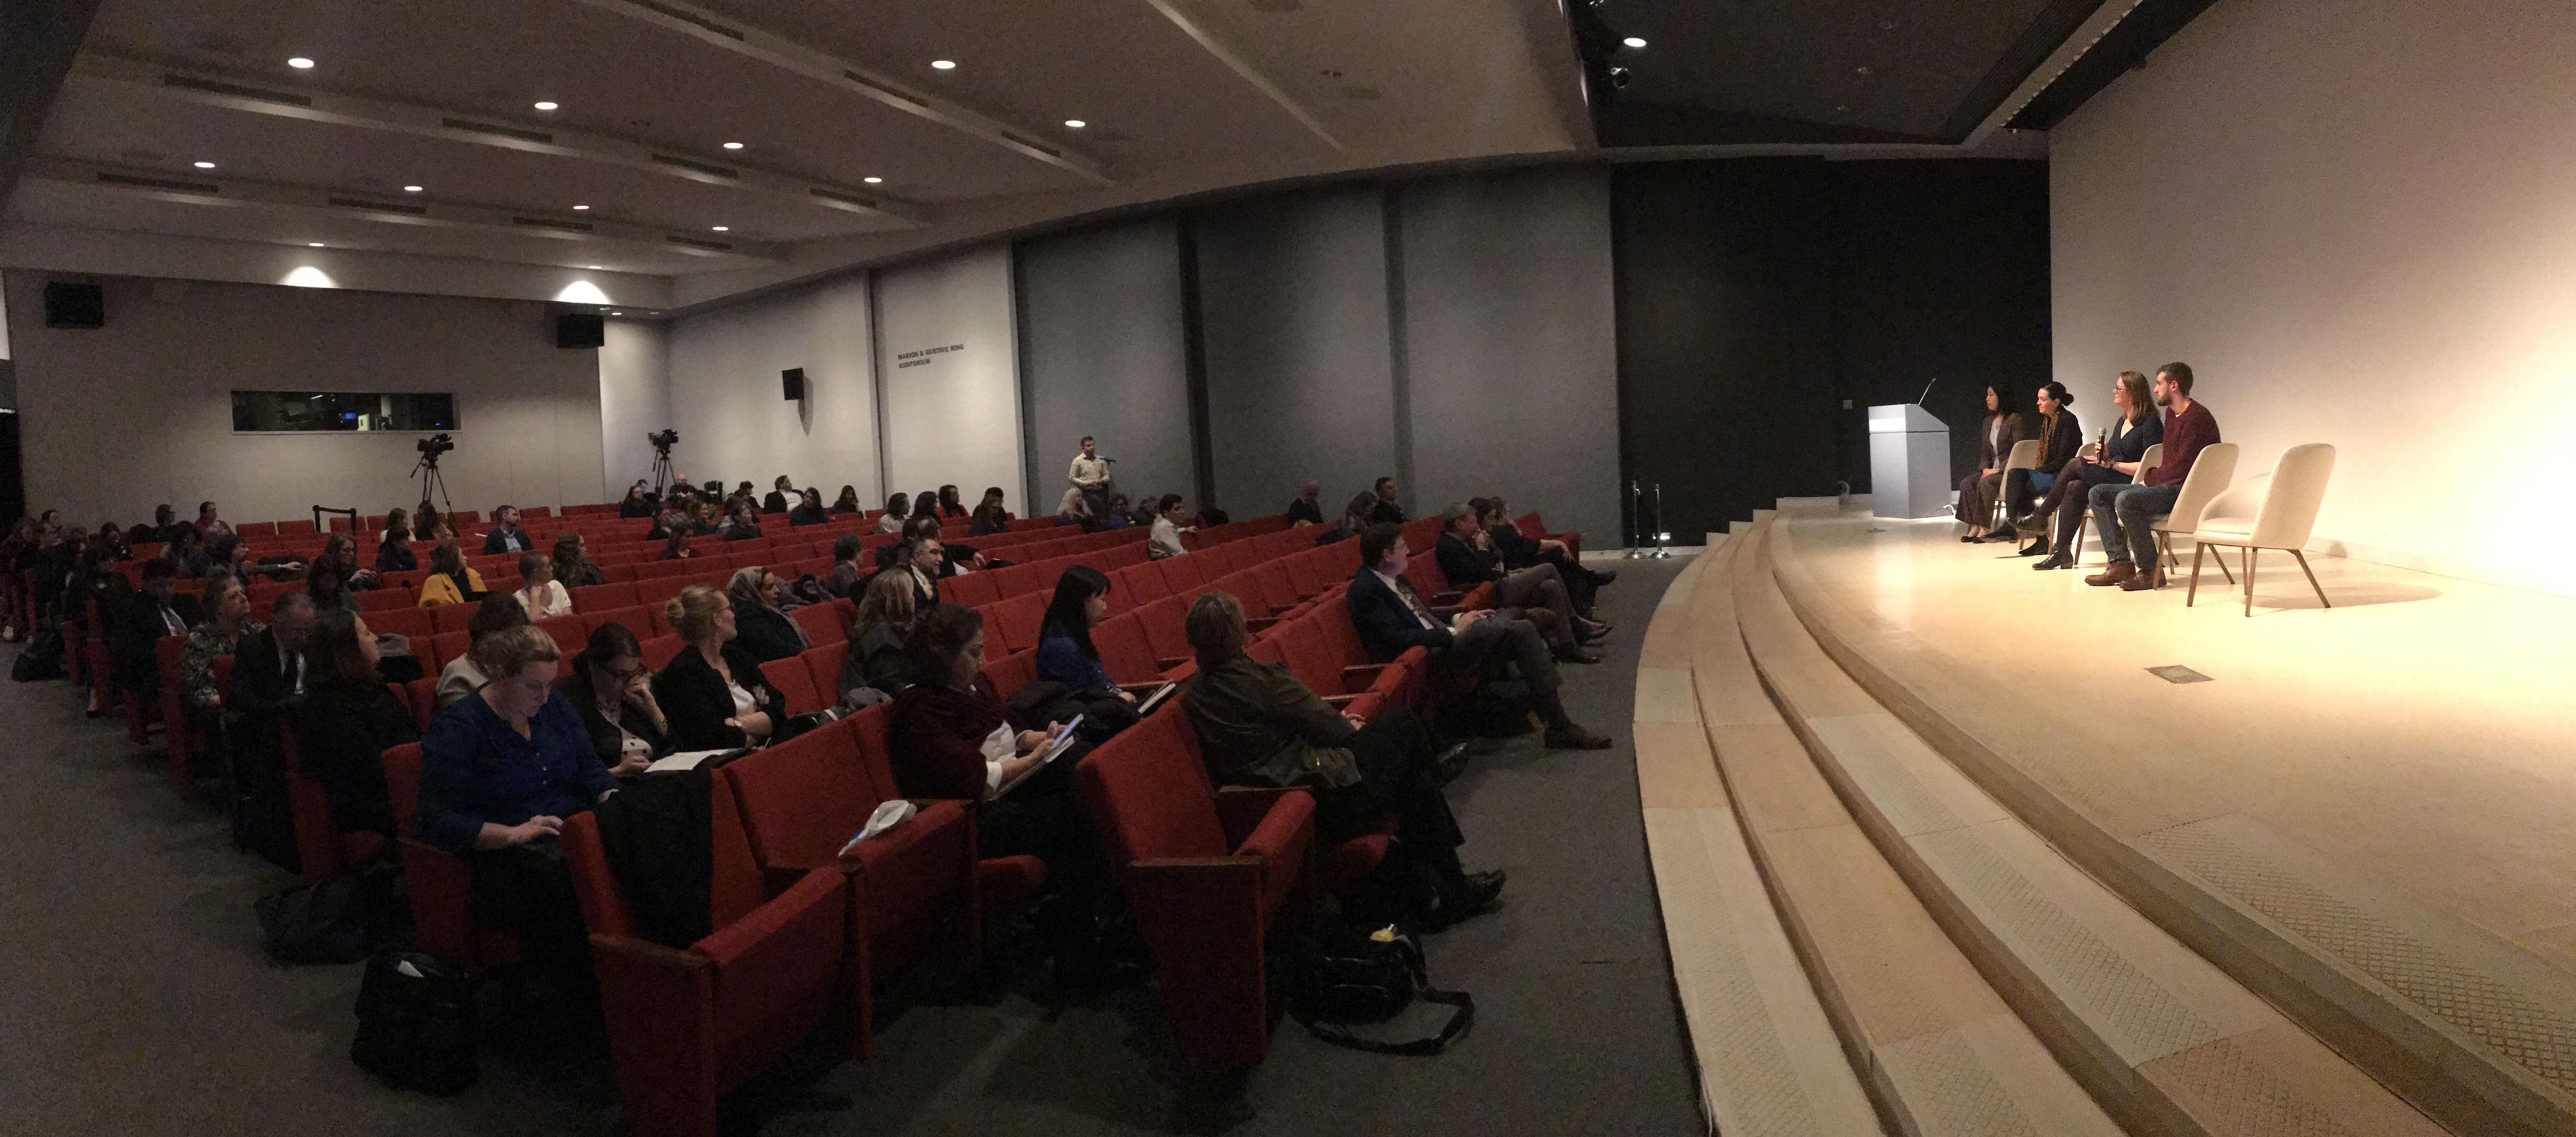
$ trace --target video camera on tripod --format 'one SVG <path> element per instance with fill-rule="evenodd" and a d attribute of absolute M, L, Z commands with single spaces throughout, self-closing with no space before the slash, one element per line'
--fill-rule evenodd
<path fill-rule="evenodd" d="M 433 492 L 442 508 L 452 511 L 452 503 L 447 498 L 447 489 L 438 465 L 441 456 L 456 449 L 456 444 L 451 434 L 441 432 L 415 441 L 419 457 L 413 472 L 421 478 L 420 501 L 427 502 L 433 500 Z"/>
<path fill-rule="evenodd" d="M 443 432 L 417 440 L 416 445 L 422 465 L 435 468 L 440 457 L 456 448 L 456 444 L 451 435 Z"/>
<path fill-rule="evenodd" d="M 655 447 L 657 454 L 651 474 L 654 484 L 654 495 L 658 498 L 672 479 L 671 451 L 680 439 L 679 432 L 671 427 L 658 432 L 648 433 L 647 440 Z"/>

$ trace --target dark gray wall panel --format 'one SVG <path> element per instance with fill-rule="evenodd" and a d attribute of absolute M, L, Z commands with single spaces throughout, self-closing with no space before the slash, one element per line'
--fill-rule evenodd
<path fill-rule="evenodd" d="M 1382 474 L 1396 474 L 1398 424 L 1388 320 L 1384 221 L 1379 190 L 1371 189 L 1286 197 L 1195 217 L 1211 454 L 1217 500 L 1238 517 L 1282 510 L 1308 476 L 1323 480 L 1327 514 Z"/>
<path fill-rule="evenodd" d="M 1403 368 L 1408 398 L 1414 495 L 1424 513 L 1478 494 L 1501 493 L 1518 511 L 1541 510 L 1552 527 L 1584 530 L 1589 548 L 1613 547 L 1620 533 L 1617 349 L 1608 175 L 1599 169 L 1563 169 L 1456 177 L 1402 185 L 1395 193 L 1402 275 Z"/>
<path fill-rule="evenodd" d="M 1016 247 L 1030 509 L 1050 512 L 1068 486 L 1065 472 L 1083 434 L 1097 435 L 1102 455 L 1116 459 L 1112 487 L 1133 497 L 1172 492 L 1196 498 L 1189 410 L 1178 222 L 1167 218 L 1022 242 Z"/>

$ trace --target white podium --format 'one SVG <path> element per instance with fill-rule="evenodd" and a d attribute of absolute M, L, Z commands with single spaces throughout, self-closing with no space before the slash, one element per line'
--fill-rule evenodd
<path fill-rule="evenodd" d="M 1917 518 L 1936 516 L 1949 510 L 1948 496 L 1953 487 L 1949 475 L 1950 451 L 1948 427 L 1918 404 L 1871 406 L 1868 411 L 1873 508 L 1874 517 Z"/>

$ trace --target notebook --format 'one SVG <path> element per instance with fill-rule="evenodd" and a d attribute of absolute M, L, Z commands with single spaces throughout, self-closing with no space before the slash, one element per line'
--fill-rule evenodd
<path fill-rule="evenodd" d="M 1000 785 L 993 794 L 996 799 L 1007 794 L 1017 786 L 1048 766 L 1059 756 L 1071 747 L 1078 737 L 1077 732 L 1084 717 L 1077 714 L 1048 739 L 1039 752 L 1044 756 L 1015 778 Z"/>

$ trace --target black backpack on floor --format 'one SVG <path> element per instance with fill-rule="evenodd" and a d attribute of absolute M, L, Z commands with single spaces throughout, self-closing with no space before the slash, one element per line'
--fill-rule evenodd
<path fill-rule="evenodd" d="M 474 1085 L 479 1075 L 474 982 L 467 973 L 425 953 L 387 950 L 369 958 L 356 1005 L 358 1029 L 350 1050 L 353 1063 L 397 1087 L 439 1096 L 451 1096 Z"/>
<path fill-rule="evenodd" d="M 1431 988 L 1423 949 L 1416 936 L 1390 925 L 1370 931 L 1343 927 L 1293 941 L 1277 968 L 1287 990 L 1288 1010 L 1319 1040 L 1346 1048 L 1390 1055 L 1423 1056 L 1440 1054 L 1474 1023 L 1475 1007 L 1470 994 Z M 1444 1025 L 1432 1035 L 1395 1043 L 1359 1037 L 1350 1026 L 1386 1022 L 1418 1000 L 1454 1008 Z"/>
<path fill-rule="evenodd" d="M 17 657 L 12 668 L 12 679 L 22 683 L 61 679 L 67 676 L 64 639 L 58 628 L 46 628 L 33 635 Z"/>

